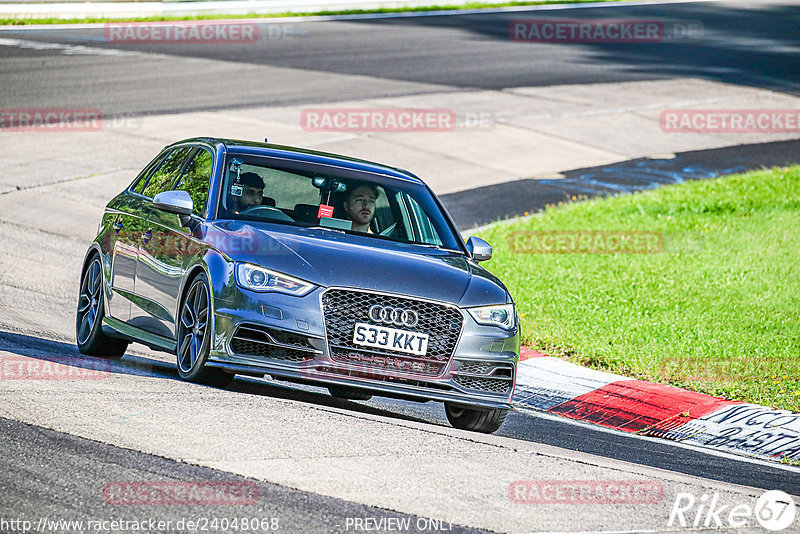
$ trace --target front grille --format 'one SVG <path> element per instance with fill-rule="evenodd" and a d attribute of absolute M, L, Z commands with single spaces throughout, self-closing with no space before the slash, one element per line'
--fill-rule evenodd
<path fill-rule="evenodd" d="M 514 370 L 513 365 L 503 362 L 475 361 L 461 361 L 459 366 L 453 373 L 453 381 L 457 384 L 467 389 L 486 392 L 508 394 L 513 384 Z"/>
<path fill-rule="evenodd" d="M 287 361 L 300 362 L 313 358 L 309 353 L 262 344 L 240 339 L 234 339 L 231 343 L 231 348 L 235 353 L 245 355 L 257 356 Z"/>
<path fill-rule="evenodd" d="M 274 340 L 281 344 L 293 346 L 299 349 L 313 349 L 307 337 L 298 335 L 292 333 L 277 331 L 278 330 L 269 329 L 267 331 Z"/>
<path fill-rule="evenodd" d="M 261 357 L 294 362 L 301 362 L 312 359 L 321 352 L 312 347 L 308 339 L 300 335 L 269 329 L 254 325 L 243 325 L 238 327 L 231 340 L 230 345 L 231 351 L 237 354 Z"/>
<path fill-rule="evenodd" d="M 399 373 L 426 376 L 437 376 L 441 374 L 453 355 L 463 323 L 462 315 L 457 309 L 449 306 L 408 298 L 350 290 L 327 290 L 322 299 L 326 330 L 331 358 L 335 361 L 357 365 L 378 373 Z M 356 322 L 371 323 L 368 314 L 369 308 L 376 304 L 412 310 L 419 315 L 419 323 L 412 328 L 398 328 L 428 334 L 428 347 L 424 357 L 387 349 L 375 349 L 359 346 L 352 343 Z"/>
<path fill-rule="evenodd" d="M 511 381 L 497 378 L 479 378 L 468 376 L 454 376 L 454 382 L 465 388 L 474 390 L 491 392 L 496 393 L 506 393 L 510 390 L 512 383 Z"/>
<path fill-rule="evenodd" d="M 493 367 L 492 363 L 488 362 L 472 362 L 470 363 L 463 363 L 458 370 L 459 371 L 464 373 L 483 374 L 488 374 L 488 371 Z"/>

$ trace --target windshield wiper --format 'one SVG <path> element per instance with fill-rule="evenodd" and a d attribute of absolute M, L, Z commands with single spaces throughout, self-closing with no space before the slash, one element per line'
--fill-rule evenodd
<path fill-rule="evenodd" d="M 441 245 L 424 243 L 411 243 L 420 246 L 444 251 L 449 252 L 465 255 L 464 251 L 448 248 Z"/>
<path fill-rule="evenodd" d="M 302 228 L 324 230 L 338 233 L 342 234 L 346 234 L 346 232 L 345 231 L 340 229 L 322 226 L 307 226 Z"/>

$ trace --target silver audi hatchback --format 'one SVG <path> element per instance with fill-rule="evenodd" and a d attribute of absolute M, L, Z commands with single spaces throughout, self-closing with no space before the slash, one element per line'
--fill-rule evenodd
<path fill-rule="evenodd" d="M 77 345 L 83 353 L 108 358 L 122 358 L 130 341 L 175 354 L 179 377 L 224 388 L 236 374 L 260 376 L 327 387 L 333 396 L 363 401 L 375 395 L 418 401 L 443 401 L 448 420 L 458 428 L 490 433 L 498 429 L 510 409 L 519 354 L 519 319 L 511 296 L 501 281 L 478 263 L 491 259 L 492 247 L 475 236 L 465 242 L 438 198 L 423 181 L 408 172 L 362 160 L 278 145 L 210 138 L 192 138 L 165 147 L 105 209 L 97 236 L 88 249 L 82 269 L 76 324 Z"/>

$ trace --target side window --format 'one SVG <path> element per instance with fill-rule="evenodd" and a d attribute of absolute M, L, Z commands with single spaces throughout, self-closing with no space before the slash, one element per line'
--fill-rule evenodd
<path fill-rule="evenodd" d="M 213 161 L 213 157 L 211 153 L 204 149 L 200 149 L 192 160 L 175 189 L 187 191 L 193 200 L 193 213 L 197 215 L 202 215 L 206 204 L 212 171 Z"/>
<path fill-rule="evenodd" d="M 423 243 L 441 246 L 442 242 L 430 219 L 423 209 L 412 196 L 405 195 L 408 208 L 408 213 L 407 215 L 410 219 L 411 226 L 414 234 L 418 234 L 416 240 Z"/>
<path fill-rule="evenodd" d="M 141 194 L 147 182 L 148 178 L 164 159 L 171 152 L 162 152 L 148 164 L 148 166 L 140 173 L 135 182 L 131 185 L 130 190 L 135 192 Z"/>
<path fill-rule="evenodd" d="M 152 198 L 159 193 L 168 190 L 180 173 L 190 154 L 195 149 L 192 147 L 183 147 L 175 150 L 168 155 L 156 171 L 150 177 L 147 184 L 141 192 L 145 196 Z"/>
<path fill-rule="evenodd" d="M 147 177 L 149 173 L 143 173 L 139 178 L 135 185 L 130 189 L 133 191 L 141 194 L 144 188 L 147 181 Z"/>

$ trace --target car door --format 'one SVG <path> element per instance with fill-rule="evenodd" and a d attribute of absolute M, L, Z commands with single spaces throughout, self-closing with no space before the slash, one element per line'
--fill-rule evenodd
<path fill-rule="evenodd" d="M 111 252 L 112 256 L 110 281 L 111 291 L 106 304 L 106 313 L 110 316 L 122 321 L 128 321 L 130 317 L 131 299 L 134 294 L 135 273 L 138 250 L 138 237 L 134 238 L 131 232 L 134 232 L 136 216 L 130 213 L 130 198 L 123 197 L 116 205 L 114 211 L 107 212 L 103 218 L 103 225 L 112 228 L 113 235 L 109 234 L 113 242 Z"/>
<path fill-rule="evenodd" d="M 194 264 L 196 257 L 202 253 L 200 242 L 191 236 L 191 229 L 181 226 L 178 216 L 155 208 L 151 203 L 146 209 L 149 226 L 140 245 L 136 276 L 137 293 L 144 301 L 143 309 L 149 314 L 140 318 L 139 327 L 165 337 L 174 338 L 176 334 L 176 318 L 181 282 L 186 270 Z M 195 219 L 204 216 L 213 166 L 213 155 L 207 148 L 197 148 L 172 189 L 187 191 L 193 199 Z"/>
<path fill-rule="evenodd" d="M 132 304 L 129 318 L 127 322 L 133 326 L 145 329 L 152 314 L 149 300 L 142 295 L 142 290 L 137 282 L 137 274 L 141 264 L 140 260 L 142 243 L 152 239 L 152 224 L 149 219 L 152 211 L 152 198 L 160 192 L 169 190 L 181 174 L 189 161 L 195 149 L 191 146 L 174 148 L 163 160 L 157 169 L 152 173 L 147 182 L 136 197 L 137 204 L 134 211 L 136 217 L 128 222 L 129 227 L 127 233 L 135 247 L 135 262 L 133 292 L 129 298 Z"/>
<path fill-rule="evenodd" d="M 107 299 L 106 310 L 108 315 L 122 321 L 130 321 L 131 302 L 135 297 L 135 275 L 139 241 L 141 233 L 141 194 L 150 177 L 171 151 L 164 151 L 151 161 L 127 190 L 113 201 L 103 216 L 102 226 L 108 229 L 109 248 L 112 256 L 110 281 L 111 292 Z"/>

